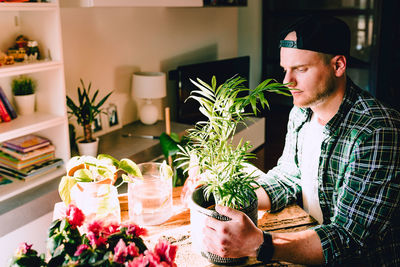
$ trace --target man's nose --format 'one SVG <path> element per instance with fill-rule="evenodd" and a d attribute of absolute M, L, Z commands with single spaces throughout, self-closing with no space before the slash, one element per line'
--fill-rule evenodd
<path fill-rule="evenodd" d="M 295 78 L 291 73 L 290 71 L 287 71 L 284 78 L 283 83 L 288 84 L 287 86 L 290 88 L 294 88 L 296 86 L 296 82 Z"/>

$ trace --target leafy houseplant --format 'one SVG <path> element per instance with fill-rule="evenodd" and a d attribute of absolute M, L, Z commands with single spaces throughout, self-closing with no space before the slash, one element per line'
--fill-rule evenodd
<path fill-rule="evenodd" d="M 22 75 L 17 78 L 13 79 L 11 85 L 12 91 L 18 112 L 21 115 L 28 115 L 33 113 L 35 109 L 35 97 L 36 81 L 30 77 Z"/>
<path fill-rule="evenodd" d="M 74 204 L 83 211 L 88 219 L 98 218 L 105 221 L 109 220 L 120 221 L 120 207 L 118 197 L 117 186 L 113 185 L 117 179 L 118 173 L 123 172 L 122 177 L 123 181 L 129 181 L 131 176 L 140 177 L 142 176 L 139 168 L 134 162 L 126 158 L 118 160 L 107 154 L 99 154 L 96 158 L 91 156 L 77 156 L 70 159 L 66 165 L 66 175 L 62 177 L 59 186 L 59 194 L 65 205 Z"/>
<path fill-rule="evenodd" d="M 241 140 L 237 146 L 233 146 L 233 137 L 239 123 L 245 124 L 245 118 L 252 114 L 257 115 L 258 111 L 257 103 L 260 103 L 262 108 L 269 107 L 268 101 L 264 97 L 264 92 L 272 92 L 289 95 L 287 87 L 270 79 L 264 81 L 253 90 L 244 87 L 245 78 L 233 77 L 217 88 L 215 75 L 209 85 L 199 79 L 192 81 L 199 89 L 192 92 L 191 97 L 200 103 L 200 112 L 207 117 L 207 121 L 197 122 L 194 128 L 189 130 L 188 138 L 190 142 L 184 147 L 180 146 L 180 160 L 187 170 L 194 167 L 198 170 L 199 181 L 204 187 L 204 192 L 207 200 L 212 195 L 218 204 L 238 209 L 246 207 L 251 199 L 256 197 L 255 191 L 257 184 L 253 176 L 245 171 L 249 158 L 255 158 L 253 154 L 248 152 L 252 146 L 246 141 Z M 244 111 L 247 106 L 252 107 L 250 112 Z M 249 93 L 245 96 L 241 96 L 243 92 Z"/>
<path fill-rule="evenodd" d="M 11 83 L 12 91 L 13 95 L 16 96 L 35 94 L 36 85 L 36 81 L 31 78 L 23 75 L 19 77 L 12 80 L 12 85 Z"/>
<path fill-rule="evenodd" d="M 86 88 L 84 83 L 82 79 L 80 79 L 82 89 L 78 86 L 77 90 L 78 94 L 78 101 L 76 105 L 71 98 L 67 96 L 67 107 L 69 108 L 68 113 L 71 116 L 75 116 L 79 125 L 83 127 L 84 136 L 84 140 L 81 142 L 89 143 L 95 141 L 92 136 L 92 125 L 97 115 L 103 112 L 101 108 L 106 101 L 113 92 L 108 93 L 106 96 L 96 103 L 96 99 L 100 90 L 96 90 L 92 97 L 90 96 L 91 84 Z"/>
<path fill-rule="evenodd" d="M 247 258 L 224 258 L 206 251 L 200 246 L 201 234 L 195 229 L 203 229 L 198 223 L 206 216 L 211 216 L 224 221 L 231 219 L 206 208 L 214 203 L 240 210 L 247 214 L 253 222 L 257 225 L 257 199 L 255 191 L 258 187 L 254 174 L 246 170 L 249 158 L 254 158 L 254 154 L 249 152 L 252 146 L 246 141 L 241 140 L 237 146 L 233 146 L 233 137 L 239 124 L 244 124 L 247 116 L 259 113 L 257 103 L 261 104 L 261 108 L 269 107 L 268 102 L 264 96 L 265 92 L 272 92 L 289 95 L 285 86 L 270 79 L 264 81 L 253 90 L 248 89 L 243 85 L 245 79 L 238 77 L 234 77 L 217 87 L 215 75 L 210 85 L 198 79 L 192 82 L 197 86 L 198 90 L 193 91 L 190 97 L 199 102 L 200 106 L 200 112 L 207 117 L 207 121 L 198 121 L 194 128 L 189 130 L 187 146 L 180 146 L 179 159 L 180 163 L 179 167 L 185 167 L 189 174 L 186 183 L 197 185 L 191 180 L 198 179 L 202 187 L 195 189 L 191 197 L 191 217 L 193 244 L 195 249 L 200 249 L 202 255 L 215 264 L 239 264 Z M 252 110 L 247 112 L 245 108 L 249 106 Z M 191 192 L 184 187 L 183 192 Z"/>

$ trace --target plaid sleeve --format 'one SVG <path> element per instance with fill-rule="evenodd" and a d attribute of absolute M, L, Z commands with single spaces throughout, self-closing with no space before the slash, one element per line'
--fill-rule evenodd
<path fill-rule="evenodd" d="M 300 178 L 300 173 L 297 165 L 296 152 L 297 133 L 295 128 L 296 110 L 292 110 L 289 117 L 288 129 L 285 142 L 283 153 L 278 162 L 277 166 L 272 169 L 266 174 L 259 177 L 258 182 L 264 189 L 270 198 L 271 202 L 271 211 L 274 212 L 282 209 L 290 203 L 296 202 L 299 192 L 301 195 Z"/>
<path fill-rule="evenodd" d="M 400 189 L 399 184 L 400 174 L 399 169 L 400 163 L 399 159 L 400 152 L 399 143 L 400 133 L 398 129 L 386 127 L 375 130 L 356 142 L 351 155 L 350 162 L 345 172 L 343 183 L 335 186 L 338 193 L 334 213 L 330 224 L 317 226 L 314 229 L 320 238 L 322 245 L 326 263 L 339 263 L 355 255 L 362 255 L 366 250 L 367 245 L 384 236 L 395 213 L 398 209 L 400 201 Z"/>

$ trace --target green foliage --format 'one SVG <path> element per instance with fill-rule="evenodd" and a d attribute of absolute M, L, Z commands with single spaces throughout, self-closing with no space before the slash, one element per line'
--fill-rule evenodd
<path fill-rule="evenodd" d="M 167 160 L 170 155 L 172 159 L 172 161 L 176 161 L 177 160 L 179 156 L 178 154 L 180 150 L 179 145 L 181 146 L 185 146 L 188 141 L 188 137 L 184 136 L 180 139 L 179 135 L 173 132 L 169 135 L 164 132 L 160 135 L 160 143 L 165 160 L 166 158 Z M 178 168 L 175 166 L 172 167 L 174 168 L 173 185 L 175 187 L 184 185 L 186 178 L 183 168 Z"/>
<path fill-rule="evenodd" d="M 21 76 L 12 80 L 12 82 L 11 86 L 13 95 L 20 96 L 25 95 L 29 95 L 34 93 L 36 88 L 36 81 L 32 79 L 33 78 L 27 76 L 21 75 Z"/>
<path fill-rule="evenodd" d="M 185 146 L 180 146 L 179 159 L 180 163 L 179 167 L 189 170 L 189 165 L 195 161 L 199 170 L 202 184 L 205 185 L 205 197 L 208 199 L 212 193 L 218 204 L 236 208 L 242 208 L 247 206 L 252 198 L 256 198 L 255 190 L 258 186 L 252 173 L 247 173 L 245 169 L 249 159 L 254 158 L 254 154 L 248 152 L 252 147 L 249 142 L 241 140 L 237 146 L 233 146 L 233 137 L 239 123 L 244 124 L 245 118 L 258 113 L 257 102 L 264 108 L 270 106 L 264 95 L 268 91 L 288 95 L 288 89 L 284 84 L 278 83 L 270 79 L 264 81 L 253 90 L 248 89 L 243 85 L 245 79 L 238 77 L 234 77 L 217 87 L 215 75 L 210 85 L 199 79 L 192 81 L 199 89 L 194 91 L 189 98 L 195 99 L 200 105 L 200 111 L 209 120 L 197 122 L 193 129 L 189 130 L 188 138 L 190 142 Z M 244 111 L 247 106 L 251 107 L 252 112 Z"/>
<path fill-rule="evenodd" d="M 82 79 L 80 79 L 82 89 L 78 86 L 77 90 L 78 96 L 78 102 L 75 104 L 71 98 L 67 96 L 67 107 L 69 108 L 68 113 L 70 116 L 74 116 L 77 120 L 77 123 L 84 128 L 84 138 L 87 143 L 93 141 L 92 138 L 91 124 L 94 122 L 95 117 L 104 111 L 101 108 L 106 101 L 113 92 L 108 93 L 106 96 L 96 103 L 96 99 L 100 90 L 96 90 L 92 97 L 90 96 L 91 84 L 91 81 L 87 89 Z"/>

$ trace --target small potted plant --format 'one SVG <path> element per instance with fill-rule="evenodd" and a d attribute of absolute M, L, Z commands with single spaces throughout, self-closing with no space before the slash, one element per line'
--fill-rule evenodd
<path fill-rule="evenodd" d="M 17 110 L 19 115 L 27 115 L 32 114 L 35 110 L 35 97 L 36 81 L 30 77 L 22 75 L 12 80 L 11 86 Z"/>
<path fill-rule="evenodd" d="M 83 139 L 79 140 L 77 142 L 80 155 L 86 155 L 97 156 L 98 138 L 93 138 L 92 129 L 92 125 L 95 120 L 96 116 L 103 112 L 102 108 L 101 108 L 106 101 L 113 92 L 108 93 L 104 98 L 97 102 L 96 101 L 97 95 L 98 97 L 99 90 L 96 90 L 92 96 L 90 96 L 91 82 L 87 88 L 86 87 L 82 79 L 80 79 L 82 89 L 78 86 L 77 90 L 78 96 L 78 101 L 76 105 L 71 98 L 67 96 L 67 101 L 68 113 L 70 117 L 74 116 L 76 118 L 78 125 L 82 126 L 84 135 Z"/>
<path fill-rule="evenodd" d="M 212 208 L 214 204 L 224 205 L 245 212 L 256 225 L 257 223 L 257 198 L 255 192 L 258 186 L 253 173 L 247 171 L 249 158 L 254 158 L 254 154 L 249 152 L 252 146 L 246 141 L 241 140 L 237 146 L 233 146 L 233 138 L 238 124 L 245 122 L 245 117 L 258 114 L 257 102 L 263 108 L 269 104 L 264 96 L 265 92 L 273 92 L 288 95 L 287 87 L 270 79 L 264 81 L 253 90 L 248 89 L 243 85 L 245 79 L 238 77 L 234 77 L 217 87 L 216 78 L 212 77 L 211 86 L 199 79 L 192 81 L 198 88 L 189 96 L 199 102 L 201 113 L 207 117 L 207 121 L 199 121 L 193 129 L 189 130 L 188 137 L 189 141 L 184 147 L 180 146 L 180 165 L 186 168 L 191 178 L 197 177 L 201 186 L 193 191 L 190 202 L 193 245 L 198 249 L 202 250 L 198 237 L 201 241 L 201 234 L 198 229 L 203 229 L 197 224 L 203 221 L 202 217 L 211 216 L 221 220 L 231 220 L 225 216 L 219 214 Z M 247 258 L 223 258 L 205 251 L 201 251 L 202 255 L 209 259 L 213 264 L 238 264 Z M 247 106 L 252 107 L 250 112 L 245 111 Z M 194 182 L 189 178 L 186 182 Z"/>
<path fill-rule="evenodd" d="M 141 171 L 134 162 L 126 158 L 118 160 L 107 154 L 100 154 L 96 157 L 86 155 L 73 157 L 66 163 L 66 175 L 62 177 L 58 188 L 60 196 L 66 206 L 72 203 L 82 210 L 88 220 L 99 219 L 106 221 L 116 221 L 120 222 L 120 208 L 117 189 L 122 183 L 131 181 L 131 177 L 142 177 Z M 122 171 L 122 182 L 116 186 L 114 184 Z"/>

